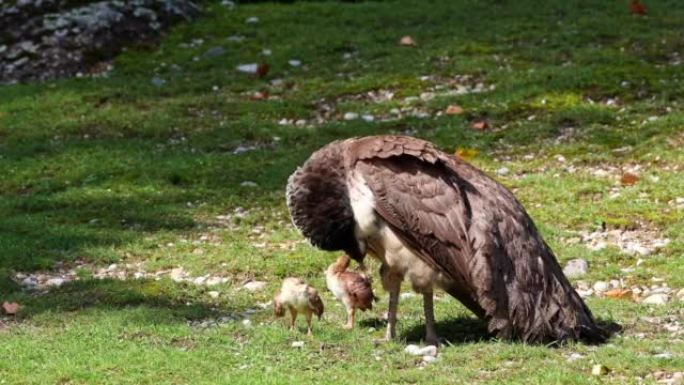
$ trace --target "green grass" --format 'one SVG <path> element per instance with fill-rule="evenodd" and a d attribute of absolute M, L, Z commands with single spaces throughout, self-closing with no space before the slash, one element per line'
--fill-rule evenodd
<path fill-rule="evenodd" d="M 340 328 L 345 312 L 325 293 L 327 312 L 312 338 L 290 331 L 266 309 L 250 315 L 251 327 L 240 318 L 207 328 L 192 326 L 203 320 L 241 314 L 270 299 L 283 277 L 296 274 L 323 290 L 322 272 L 335 255 L 311 249 L 291 226 L 283 200 L 285 179 L 313 150 L 334 139 L 358 135 L 412 132 L 450 152 L 460 148 L 479 150 L 472 162 L 491 174 L 505 165 L 511 173 L 496 178 L 515 191 L 562 262 L 582 256 L 592 263 L 587 281 L 623 278 L 628 285 L 650 285 L 652 277 L 664 278 L 670 287 L 684 288 L 684 211 L 667 202 L 684 196 L 684 125 L 682 67 L 673 64 L 684 52 L 684 9 L 675 1 L 648 1 L 648 17 L 630 16 L 627 1 L 544 2 L 526 1 L 400 1 L 263 3 L 240 5 L 234 10 L 209 3 L 202 19 L 173 29 L 156 50 L 129 50 L 117 60 L 110 77 L 0 87 L 0 300 L 17 301 L 24 306 L 17 319 L 0 328 L 0 384 L 421 383 L 641 383 L 655 383 L 654 372 L 672 373 L 684 367 L 684 344 L 659 324 L 648 323 L 649 316 L 682 321 L 684 306 L 675 300 L 656 308 L 627 301 L 591 297 L 587 302 L 599 319 L 621 323 L 626 331 L 599 348 L 574 343 L 557 349 L 488 340 L 480 323 L 453 299 L 437 300 L 438 330 L 454 344 L 441 349 L 439 361 L 422 368 L 419 360 L 402 352 L 407 341 L 419 341 L 423 332 L 421 301 L 416 297 L 400 302 L 399 341 L 375 346 L 383 327 L 377 316 L 387 308 L 384 291 L 376 311 L 362 315 L 359 327 L 350 333 Z M 142 262 L 149 272 L 181 266 L 195 276 L 210 274 L 228 277 L 230 282 L 211 289 L 164 279 L 127 281 L 97 280 L 85 269 L 80 280 L 39 296 L 23 290 L 8 279 L 16 272 L 50 271 L 56 264 L 97 266 Z M 608 229 L 652 229 L 672 241 L 629 273 L 620 269 L 634 266 L 637 258 L 610 247 L 596 252 L 570 240 L 581 230 L 594 231 L 604 222 Z M 408 96 L 417 96 L 457 75 L 467 75 L 493 90 L 414 102 L 433 117 L 371 122 L 341 120 L 343 112 L 388 114 Z M 321 100 L 337 106 L 335 119 L 311 126 L 279 125 L 281 118 L 313 120 Z M 264 80 L 234 71 L 237 64 L 263 62 L 272 65 Z M 237 290 L 245 277 L 269 281 L 266 291 L 252 294 Z M 627 188 L 619 185 L 620 170 L 640 166 L 640 182 Z M 378 103 L 354 97 L 380 88 L 394 92 L 394 100 Z M 463 116 L 433 116 L 451 103 L 465 108 Z M 486 118 L 494 129 L 483 132 L 470 128 L 473 120 Z M 601 378 L 589 375 L 593 364 L 607 365 L 612 371 Z M 402 35 L 413 35 L 418 47 L 401 47 L 396 44 Z M 268 89 L 272 100 L 250 101 L 250 93 Z M 608 178 L 595 177 L 589 169 L 615 167 Z M 215 45 L 227 49 L 220 57 L 200 58 Z M 245 216 L 216 220 L 240 207 L 248 210 Z M 258 146 L 256 151 L 232 154 L 239 146 Z M 151 84 L 154 75 L 167 80 L 162 87 Z M 241 44 L 225 39 L 231 35 L 246 36 Z M 297 339 L 307 342 L 301 350 L 289 346 Z M 289 59 L 301 59 L 302 67 L 288 66 Z M 250 16 L 260 17 L 256 25 L 243 23 Z M 566 361 L 571 353 L 583 354 L 578 361 Z M 220 290 L 220 298 L 210 298 L 208 290 Z M 186 46 L 198 37 L 204 40 L 200 46 Z M 272 49 L 272 57 L 261 56 L 263 48 Z M 284 86 L 270 85 L 273 79 L 283 79 Z M 259 187 L 241 186 L 244 181 L 256 182 Z M 654 357 L 667 351 L 672 358 Z"/>

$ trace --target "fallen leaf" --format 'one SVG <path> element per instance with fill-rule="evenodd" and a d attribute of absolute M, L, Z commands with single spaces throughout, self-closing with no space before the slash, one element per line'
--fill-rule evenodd
<path fill-rule="evenodd" d="M 411 36 L 407 35 L 401 38 L 399 42 L 399 45 L 404 46 L 417 46 L 416 42 L 414 40 Z"/>
<path fill-rule="evenodd" d="M 607 297 L 619 299 L 632 299 L 633 295 L 633 294 L 632 290 L 628 289 L 613 289 L 602 293 Z"/>
<path fill-rule="evenodd" d="M 270 67 L 268 63 L 261 63 L 257 65 L 256 72 L 257 77 L 261 78 L 265 77 L 268 73 L 270 69 Z"/>
<path fill-rule="evenodd" d="M 624 186 L 630 186 L 636 184 L 639 180 L 640 179 L 637 175 L 627 172 L 626 172 L 622 175 L 621 180 L 621 184 Z"/>
<path fill-rule="evenodd" d="M 483 131 L 489 128 L 489 125 L 487 121 L 485 120 L 479 120 L 472 123 L 472 128 L 478 130 Z"/>
<path fill-rule="evenodd" d="M 466 161 L 468 161 L 478 155 L 479 151 L 475 149 L 469 148 L 459 148 L 455 151 L 455 155 L 460 158 Z"/>
<path fill-rule="evenodd" d="M 455 105 L 449 105 L 446 110 L 445 113 L 449 115 L 458 115 L 463 113 L 465 111 L 464 110 L 461 106 Z"/>
<path fill-rule="evenodd" d="M 638 0 L 631 0 L 630 3 L 630 13 L 634 14 L 635 15 L 646 15 L 647 13 L 646 7 Z"/>
<path fill-rule="evenodd" d="M 10 303 L 11 302 L 3 302 L 2 307 L 3 311 L 8 315 L 14 315 L 18 312 L 21 307 L 20 305 L 14 302 Z"/>

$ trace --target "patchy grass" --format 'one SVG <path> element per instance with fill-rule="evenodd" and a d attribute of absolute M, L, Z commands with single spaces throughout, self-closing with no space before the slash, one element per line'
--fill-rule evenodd
<path fill-rule="evenodd" d="M 0 87 L 0 250 L 0 300 L 20 302 L 24 307 L 16 319 L 0 318 L 0 383 L 14 384 L 347 383 L 653 383 L 684 367 L 682 332 L 667 331 L 666 325 L 682 319 L 684 307 L 673 298 L 662 308 L 607 298 L 589 298 L 588 304 L 600 319 L 618 321 L 626 330 L 602 347 L 573 344 L 556 349 L 494 341 L 459 303 L 446 297 L 437 301 L 438 329 L 453 345 L 442 348 L 438 362 L 426 366 L 402 351 L 406 341 L 418 341 L 422 335 L 421 301 L 416 297 L 401 301 L 399 341 L 375 346 L 384 326 L 378 317 L 386 307 L 386 295 L 376 311 L 361 316 L 360 326 L 351 333 L 340 330 L 344 311 L 325 293 L 328 311 L 312 339 L 291 331 L 256 304 L 268 301 L 284 276 L 298 274 L 323 290 L 322 271 L 334 256 L 308 247 L 290 225 L 283 199 L 285 179 L 313 150 L 334 139 L 365 134 L 408 133 L 433 141 L 449 152 L 458 148 L 478 150 L 472 161 L 514 190 L 562 261 L 580 257 L 592 263 L 586 281 L 622 279 L 627 286 L 651 285 L 655 276 L 674 288 L 684 288 L 684 209 L 675 200 L 684 196 L 684 124 L 682 70 L 684 10 L 673 1 L 650 1 L 648 17 L 630 16 L 626 2 L 520 2 L 430 1 L 255 3 L 231 9 L 208 3 L 203 19 L 174 29 L 156 50 L 130 50 L 118 59 L 109 77 Z M 672 241 L 645 258 L 629 255 L 613 247 L 590 251 L 580 235 L 602 229 L 650 230 Z M 142 262 L 147 273 L 181 266 L 194 276 L 219 275 L 230 279 L 214 288 L 174 282 L 167 277 L 123 281 L 94 279 L 91 269 Z M 38 296 L 10 280 L 18 272 L 41 272 L 79 267 L 78 280 Z M 268 62 L 272 70 L 262 79 L 235 71 L 237 64 Z M 268 281 L 267 290 L 252 294 L 237 289 L 248 277 Z M 640 181 L 629 187 L 618 182 L 625 170 L 637 171 Z M 613 371 L 599 379 L 589 375 L 593 363 L 606 365 Z M 374 115 L 374 122 L 342 119 L 345 112 Z M 437 114 L 452 103 L 464 107 L 463 115 Z M 413 35 L 418 47 L 401 47 L 396 44 L 402 35 Z M 477 119 L 486 119 L 492 128 L 481 132 L 470 127 Z M 393 98 L 374 100 L 367 92 L 393 92 Z M 202 54 L 219 45 L 226 53 L 213 58 Z M 255 91 L 268 91 L 269 100 L 251 100 Z M 294 340 L 306 340 L 302 349 L 289 347 Z M 160 87 L 151 83 L 154 76 L 166 80 Z M 292 58 L 303 61 L 299 68 L 287 64 Z M 251 15 L 260 18 L 257 24 L 244 23 Z M 245 36 L 242 42 L 230 41 L 229 36 Z M 567 362 L 573 352 L 582 358 Z"/>

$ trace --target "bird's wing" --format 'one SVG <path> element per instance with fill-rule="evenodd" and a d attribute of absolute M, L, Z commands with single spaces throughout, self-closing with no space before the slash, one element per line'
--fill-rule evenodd
<path fill-rule="evenodd" d="M 509 321 L 529 318 L 529 322 L 544 322 L 545 317 L 532 317 L 534 303 L 547 287 L 546 276 L 555 276 L 544 272 L 544 263 L 556 264 L 551 269 L 557 269 L 557 263 L 539 236 L 531 220 L 510 192 L 475 168 L 456 158 L 434 149 L 431 144 L 417 139 L 402 137 L 375 137 L 353 147 L 355 151 L 348 165 L 355 172 L 359 172 L 374 195 L 376 212 L 393 230 L 427 264 L 455 282 L 453 294 L 472 310 L 490 319 L 490 331 L 512 330 Z M 548 309 L 550 318 L 559 309 Z M 544 325 L 530 325 L 525 329 L 534 329 Z"/>

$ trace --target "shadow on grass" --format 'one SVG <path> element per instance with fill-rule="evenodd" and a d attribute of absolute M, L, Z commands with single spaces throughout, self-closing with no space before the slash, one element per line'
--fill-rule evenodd
<path fill-rule="evenodd" d="M 201 289 L 179 284 L 166 280 L 157 281 L 140 279 L 123 281 L 107 279 L 90 279 L 66 284 L 47 293 L 39 295 L 26 292 L 16 291 L 10 295 L 11 301 L 16 301 L 22 305 L 22 309 L 18 315 L 17 320 L 29 319 L 46 312 L 55 312 L 68 313 L 93 308 L 109 310 L 142 307 L 162 309 L 172 317 L 165 317 L 166 322 L 184 322 L 216 317 L 233 314 L 245 309 L 233 305 L 206 303 L 200 298 L 205 298 Z M 153 321 L 155 322 L 165 322 L 163 317 Z"/>
<path fill-rule="evenodd" d="M 491 341 L 497 338 L 488 332 L 485 322 L 473 317 L 460 316 L 452 319 L 436 322 L 435 325 L 437 335 L 451 344 L 460 344 Z M 425 325 L 421 323 L 413 327 L 402 334 L 400 337 L 408 342 L 423 342 L 425 335 Z M 612 337 L 622 331 L 622 327 L 618 324 L 610 320 L 598 319 L 596 323 Z M 555 347 L 559 345 L 550 343 L 549 347 Z"/>

